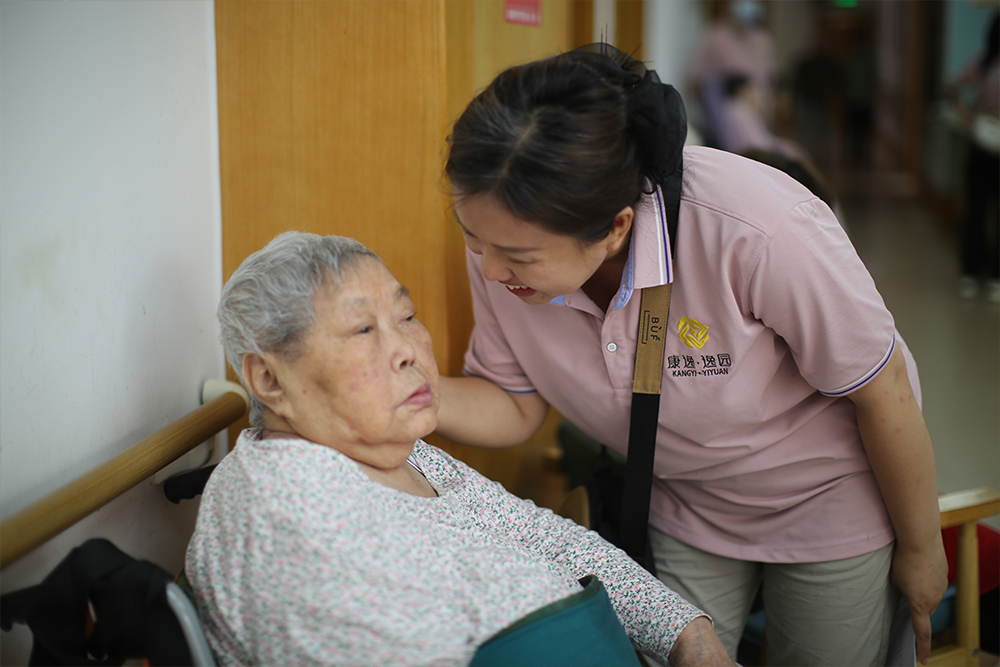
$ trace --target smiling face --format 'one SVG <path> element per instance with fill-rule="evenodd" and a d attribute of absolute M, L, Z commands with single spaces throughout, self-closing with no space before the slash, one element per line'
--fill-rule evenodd
<path fill-rule="evenodd" d="M 628 231 L 621 235 L 616 225 L 607 238 L 591 243 L 586 243 L 570 236 L 549 232 L 541 226 L 517 218 L 490 195 L 465 198 L 459 196 L 455 202 L 455 210 L 467 246 L 471 252 L 482 257 L 481 270 L 485 280 L 501 282 L 513 294 L 529 304 L 535 305 L 547 303 L 556 297 L 572 293 L 589 281 L 606 261 L 615 256 L 622 248 Z"/>
<path fill-rule="evenodd" d="M 431 433 L 436 426 L 439 400 L 438 374 L 428 330 L 414 317 L 414 306 L 404 289 L 383 264 L 373 259 L 365 259 L 343 272 L 340 284 L 330 283 L 318 289 L 314 297 L 315 323 L 302 342 L 301 353 L 295 356 L 269 352 L 264 356 L 280 389 L 272 396 L 260 396 L 271 411 L 264 415 L 265 428 L 294 433 L 304 438 L 334 448 L 355 460 L 380 469 L 396 468 L 404 463 L 416 439 Z"/>

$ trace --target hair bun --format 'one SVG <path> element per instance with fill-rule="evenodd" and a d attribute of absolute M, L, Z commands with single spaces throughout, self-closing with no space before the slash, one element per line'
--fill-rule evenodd
<path fill-rule="evenodd" d="M 685 107 L 681 95 L 673 86 L 662 83 L 655 71 L 647 68 L 642 62 L 617 48 L 603 42 L 584 45 L 574 51 L 598 54 L 613 61 L 625 76 L 621 78 L 629 102 L 627 107 L 629 126 L 636 143 L 644 168 L 645 175 L 656 185 L 662 185 L 666 179 L 680 169 L 682 164 L 682 154 L 687 132 L 687 120 Z"/>
<path fill-rule="evenodd" d="M 683 149 L 687 132 L 686 112 L 681 96 L 673 86 L 660 83 L 655 73 L 650 69 L 640 82 L 629 91 L 629 122 L 648 177 L 658 185 L 662 185 L 664 181 L 681 167 Z"/>

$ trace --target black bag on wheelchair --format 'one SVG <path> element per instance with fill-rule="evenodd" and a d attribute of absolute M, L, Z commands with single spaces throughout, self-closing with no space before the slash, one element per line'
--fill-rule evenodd
<path fill-rule="evenodd" d="M 0 627 L 8 632 L 15 623 L 26 624 L 33 633 L 33 643 L 28 665 L 122 665 L 127 659 L 144 658 L 152 665 L 215 665 L 193 606 L 166 571 L 151 563 L 137 560 L 125 554 L 107 540 L 91 539 L 71 551 L 40 584 L 0 596 Z"/>

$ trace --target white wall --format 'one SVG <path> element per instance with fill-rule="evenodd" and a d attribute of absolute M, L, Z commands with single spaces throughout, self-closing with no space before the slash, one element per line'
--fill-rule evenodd
<path fill-rule="evenodd" d="M 700 110 L 692 93 L 687 87 L 687 74 L 691 58 L 701 39 L 706 25 L 700 0 L 647 0 L 644 4 L 643 31 L 644 54 L 652 69 L 656 70 L 662 82 L 673 85 L 682 95 L 686 106 L 690 125 L 700 119 Z M 688 142 L 697 144 L 701 141 L 693 129 L 689 128 Z"/>
<path fill-rule="evenodd" d="M 0 516 L 5 518 L 198 406 L 203 380 L 224 375 L 224 363 L 216 341 L 214 312 L 221 286 L 221 247 L 213 5 L 203 1 L 100 2 L 81 0 L 74 2 L 0 2 L 0 398 Z M 151 479 L 2 572 L 3 591 L 36 583 L 74 546 L 90 536 L 106 536 L 126 552 L 175 570 L 182 564 L 184 547 L 192 529 L 196 503 L 170 505 Z M 28 633 L 16 632 L 2 636 L 2 664 L 26 664 Z"/>
<path fill-rule="evenodd" d="M 670 84 L 679 90 L 687 101 L 688 94 L 686 83 L 690 60 L 700 41 L 706 25 L 700 0 L 647 0 L 644 4 L 643 37 L 645 57 L 657 72 L 662 82 Z"/>

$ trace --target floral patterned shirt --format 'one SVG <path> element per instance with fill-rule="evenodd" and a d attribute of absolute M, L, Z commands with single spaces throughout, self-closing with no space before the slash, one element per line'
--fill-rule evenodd
<path fill-rule="evenodd" d="M 410 459 L 439 494 L 436 498 L 417 497 L 373 482 L 351 459 L 333 449 L 298 439 L 261 439 L 259 430 L 249 428 L 214 472 L 204 492 L 195 533 L 188 550 L 186 566 L 209 642 L 220 664 L 465 665 L 479 647 L 494 634 L 530 612 L 581 590 L 577 579 L 593 573 L 603 581 L 620 620 L 636 648 L 666 664 L 668 654 L 681 630 L 702 613 L 592 532 L 514 495 L 437 448 L 418 440 Z"/>

